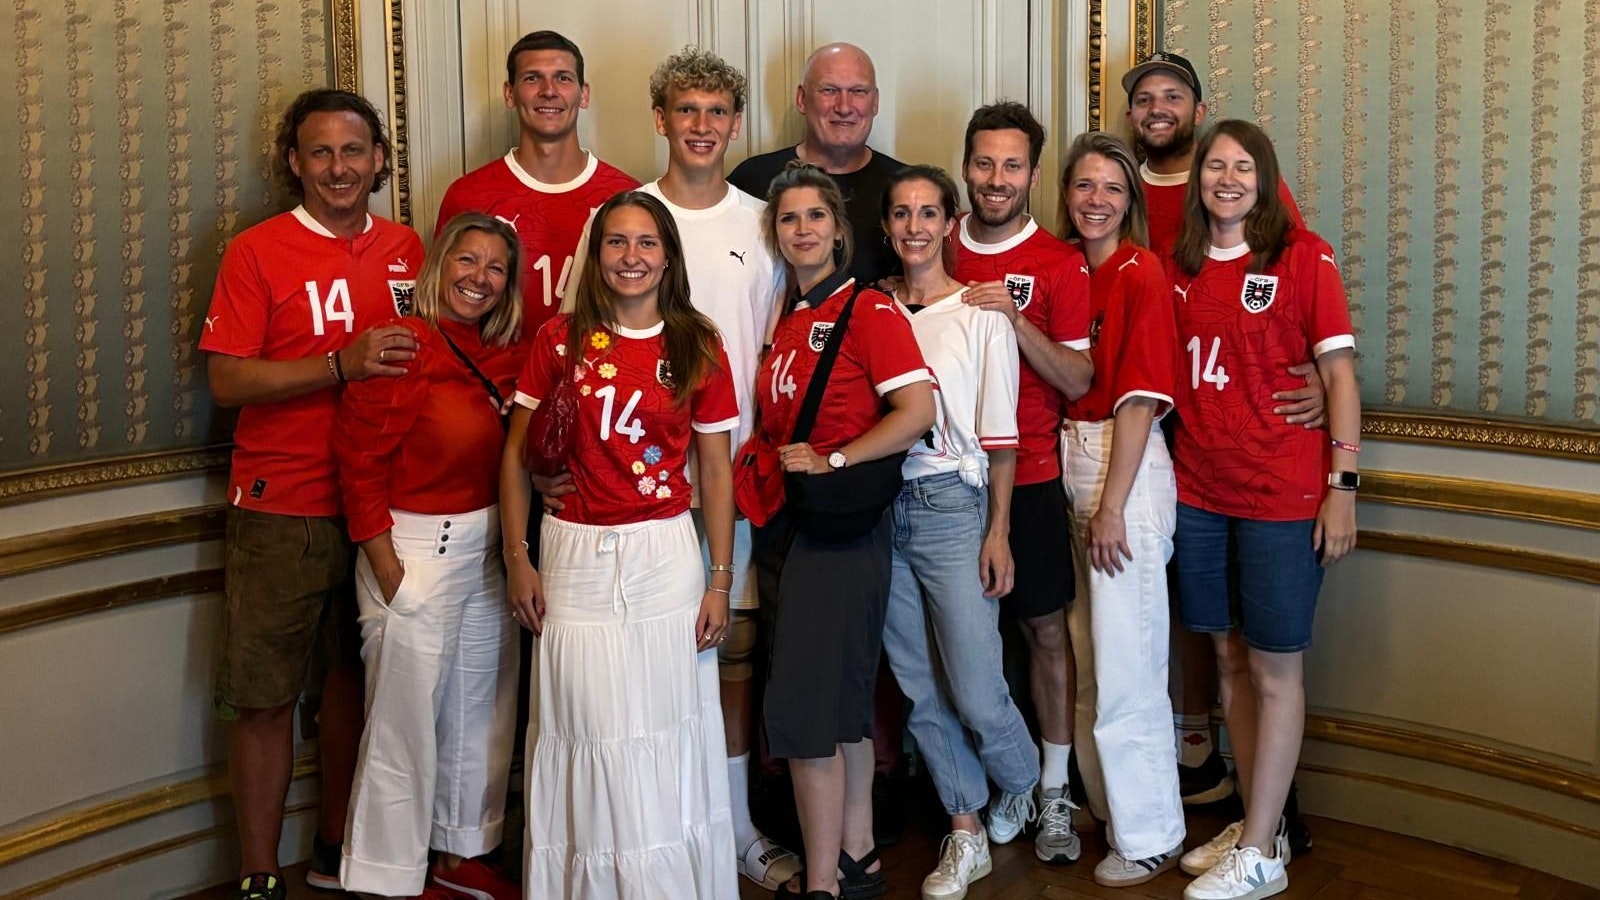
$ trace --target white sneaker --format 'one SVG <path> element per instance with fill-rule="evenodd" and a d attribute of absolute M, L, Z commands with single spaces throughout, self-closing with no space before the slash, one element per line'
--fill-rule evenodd
<path fill-rule="evenodd" d="M 796 855 L 764 835 L 759 834 L 745 846 L 739 856 L 738 869 L 740 875 L 767 890 L 776 891 L 801 870 L 801 862 Z"/>
<path fill-rule="evenodd" d="M 1035 816 L 1035 807 L 1031 790 L 1015 794 L 1002 791 L 991 800 L 987 810 L 988 838 L 995 844 L 1007 844 L 1019 835 Z"/>
<path fill-rule="evenodd" d="M 960 900 L 966 896 L 968 887 L 972 882 L 989 875 L 993 867 L 987 837 L 982 829 L 976 834 L 960 830 L 954 831 L 945 838 L 941 846 L 940 859 L 937 868 L 924 879 L 921 889 L 923 900 Z"/>
<path fill-rule="evenodd" d="M 1240 821 L 1231 824 L 1210 841 L 1185 853 L 1181 858 L 1180 866 L 1184 872 L 1192 876 L 1200 876 L 1216 866 L 1225 854 L 1236 847 L 1243 834 L 1244 822 Z"/>
<path fill-rule="evenodd" d="M 1269 858 L 1253 847 L 1236 847 L 1225 854 L 1216 866 L 1189 884 L 1184 891 L 1184 900 L 1258 900 L 1281 893 L 1289 886 L 1283 859 Z"/>
<path fill-rule="evenodd" d="M 1150 857 L 1130 860 L 1115 848 L 1110 849 L 1107 855 L 1095 868 L 1093 877 L 1096 884 L 1106 887 L 1127 887 L 1145 883 L 1177 866 L 1182 847 L 1181 843 L 1169 851 Z"/>
<path fill-rule="evenodd" d="M 1048 863 L 1060 863 L 1075 862 L 1081 856 L 1081 843 L 1073 828 L 1072 817 L 1075 807 L 1067 797 L 1064 789 L 1049 789 L 1041 793 L 1041 804 L 1038 815 L 1039 829 L 1035 837 L 1035 849 L 1037 858 Z"/>
<path fill-rule="evenodd" d="M 1277 858 L 1281 860 L 1285 869 L 1291 861 L 1292 852 L 1288 836 L 1287 817 L 1281 817 L 1274 839 Z"/>

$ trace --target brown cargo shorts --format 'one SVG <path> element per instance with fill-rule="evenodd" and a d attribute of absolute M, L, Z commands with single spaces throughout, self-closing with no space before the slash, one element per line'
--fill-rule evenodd
<path fill-rule="evenodd" d="M 232 507 L 227 515 L 225 543 L 225 604 L 220 658 L 215 687 L 215 706 L 224 718 L 234 718 L 239 708 L 262 709 L 293 703 L 306 687 L 308 672 L 318 653 L 332 654 L 328 659 L 359 659 L 359 641 L 352 577 L 354 553 L 342 518 L 286 516 Z"/>

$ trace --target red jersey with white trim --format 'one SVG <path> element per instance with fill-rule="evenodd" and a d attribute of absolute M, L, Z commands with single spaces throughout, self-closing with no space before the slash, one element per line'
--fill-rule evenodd
<path fill-rule="evenodd" d="M 1302 387 L 1304 380 L 1286 369 L 1334 350 L 1356 346 L 1345 293 L 1331 246 L 1311 232 L 1294 228 L 1278 261 L 1260 274 L 1247 273 L 1250 257 L 1247 246 L 1226 250 L 1213 249 L 1198 275 L 1192 277 L 1171 266 L 1178 332 L 1189 365 L 1190 389 L 1180 401 L 1174 458 L 1180 501 L 1212 512 L 1251 519 L 1285 521 L 1315 518 L 1326 487 L 1330 448 L 1326 431 L 1287 424 L 1282 416 L 1273 413 L 1272 393 Z"/>
<path fill-rule="evenodd" d="M 409 313 L 423 254 L 422 242 L 411 228 L 371 216 L 366 231 L 352 238 L 337 238 L 300 207 L 249 228 L 228 242 L 198 348 L 204 351 L 243 358 L 294 360 L 344 349 L 363 331 L 386 320 Z M 228 498 L 235 505 L 260 512 L 299 516 L 335 516 L 341 508 L 332 441 L 339 395 L 330 373 L 328 387 L 280 402 L 251 404 L 242 407 L 235 430 Z"/>
<path fill-rule="evenodd" d="M 515 150 L 453 181 L 441 202 L 435 234 L 460 212 L 473 211 L 490 214 L 512 225 L 520 239 L 524 258 L 522 284 L 525 316 L 522 328 L 525 342 L 560 310 L 562 298 L 567 291 L 580 236 L 592 213 L 615 194 L 640 187 L 638 181 L 588 152 L 588 163 L 580 175 L 567 183 L 553 184 L 538 181 L 517 163 Z"/>
<path fill-rule="evenodd" d="M 1111 419 L 1125 400 L 1142 396 L 1157 401 L 1157 418 L 1169 411 L 1181 394 L 1179 378 L 1181 351 L 1175 323 L 1171 285 L 1159 259 L 1150 250 L 1124 241 L 1091 275 L 1091 356 L 1094 366 L 1094 379 L 1088 392 L 1076 401 L 1067 401 L 1066 418 L 1077 421 L 1094 422 Z"/>
<path fill-rule="evenodd" d="M 576 491 L 562 498 L 565 508 L 556 515 L 565 521 L 596 525 L 613 525 L 674 517 L 689 510 L 692 492 L 685 472 L 692 431 L 702 433 L 733 432 L 740 419 L 728 360 L 719 340 L 716 365 L 683 405 L 675 404 L 669 387 L 671 376 L 659 325 L 642 331 L 617 327 L 590 333 L 579 348 L 568 347 L 568 315 L 558 315 L 539 330 L 517 386 L 515 402 L 532 409 L 550 393 L 556 378 L 567 377 L 569 355 L 581 354 L 571 374 L 578 384 L 578 425 L 571 468 Z"/>
<path fill-rule="evenodd" d="M 999 244 L 982 244 L 968 233 L 969 216 L 963 216 L 959 226 L 954 277 L 963 283 L 1003 281 L 1011 293 L 1020 313 L 1051 340 L 1071 349 L 1085 351 L 1090 349 L 1089 272 L 1080 249 L 1051 235 L 1030 218 L 1019 234 Z M 1025 357 L 1021 360 L 1017 416 L 1020 438 L 1015 480 L 1017 486 L 1041 483 L 1060 476 L 1059 431 L 1065 403 L 1064 395 L 1035 371 Z"/>
<path fill-rule="evenodd" d="M 840 350 L 833 365 L 808 442 L 818 454 L 827 455 L 872 429 L 888 410 L 883 396 L 904 385 L 932 380 L 910 325 L 895 300 L 877 290 L 863 289 L 857 297 Z M 855 282 L 850 278 L 816 308 L 802 304 L 779 319 L 770 352 L 758 372 L 756 393 L 762 430 L 773 447 L 790 444 L 795 421 L 829 334 L 853 291 Z"/>
<path fill-rule="evenodd" d="M 1168 175 L 1153 173 L 1142 163 L 1140 173 L 1145 193 L 1150 243 L 1150 249 L 1163 260 L 1171 257 L 1179 234 L 1182 228 L 1184 206 L 1189 176 L 1188 170 Z M 1279 196 L 1287 204 L 1294 227 L 1305 228 L 1305 221 L 1285 181 L 1279 180 Z"/>
<path fill-rule="evenodd" d="M 498 472 L 505 434 L 501 415 L 485 386 L 450 348 L 445 335 L 493 382 L 503 398 L 510 398 L 524 357 L 516 344 L 502 347 L 483 343 L 477 326 L 442 319 L 437 330 L 415 317 L 398 321 L 417 334 L 419 353 L 406 374 L 396 378 L 374 378 L 348 384 L 341 399 L 338 426 L 334 439 L 345 514 L 351 539 L 358 542 L 377 536 L 392 527 L 391 508 L 429 515 L 447 515 L 480 510 L 497 502 Z"/>

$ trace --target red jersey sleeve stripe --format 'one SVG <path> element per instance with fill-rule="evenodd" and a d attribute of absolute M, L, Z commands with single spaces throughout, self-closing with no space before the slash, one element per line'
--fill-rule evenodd
<path fill-rule="evenodd" d="M 699 433 L 719 433 L 732 431 L 739 425 L 739 417 L 735 417 L 711 423 L 690 422 L 692 429 Z"/>
<path fill-rule="evenodd" d="M 1315 344 L 1312 349 L 1313 358 L 1332 351 L 1346 348 L 1353 349 L 1356 345 L 1353 335 L 1349 334 L 1342 334 L 1327 338 Z"/>
<path fill-rule="evenodd" d="M 1174 401 L 1172 397 L 1155 391 L 1137 390 L 1132 390 L 1117 399 L 1112 408 L 1112 416 L 1125 402 L 1137 397 L 1149 398 L 1159 402 L 1156 417 L 1158 419 L 1173 407 Z"/>
<path fill-rule="evenodd" d="M 881 396 L 901 387 L 914 383 L 933 380 L 925 367 L 912 370 L 895 377 L 887 379 L 874 385 L 874 390 Z"/>
<path fill-rule="evenodd" d="M 1020 448 L 1019 436 L 1014 435 L 1006 437 L 979 437 L 980 448 L 987 450 L 993 450 L 1016 449 Z"/>

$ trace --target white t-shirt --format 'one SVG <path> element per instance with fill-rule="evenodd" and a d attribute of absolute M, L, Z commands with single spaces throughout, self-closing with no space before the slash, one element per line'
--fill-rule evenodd
<path fill-rule="evenodd" d="M 936 399 L 936 423 L 930 435 L 914 443 L 901 470 L 905 480 L 958 471 L 964 482 L 977 488 L 987 484 L 988 450 L 1019 448 L 1017 408 L 1019 384 L 1019 357 L 1013 328 L 1003 314 L 966 306 L 959 291 L 907 315 L 923 355 L 934 376 Z"/>

